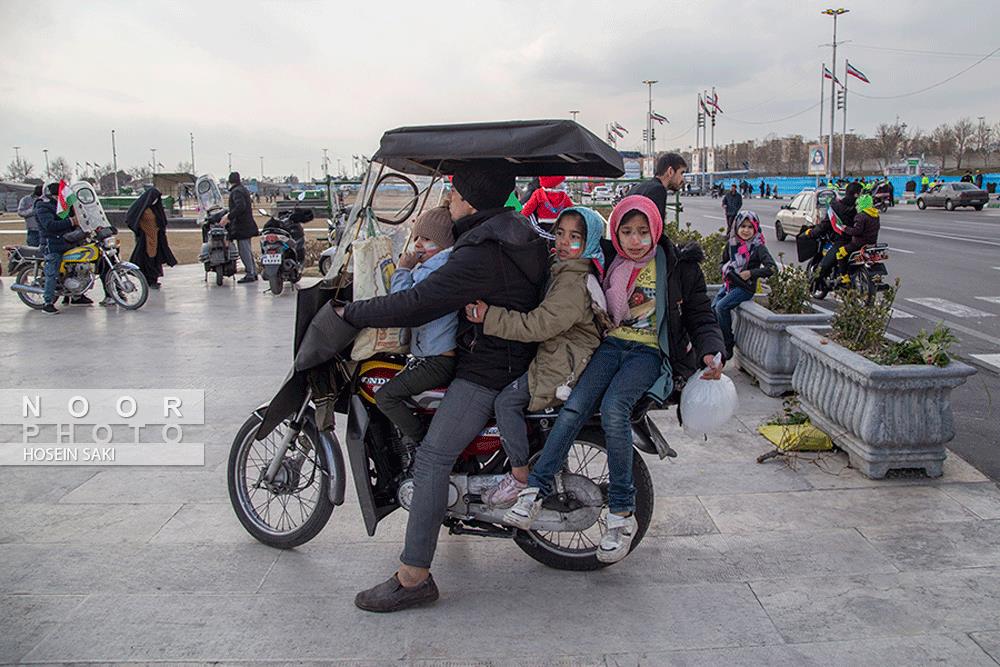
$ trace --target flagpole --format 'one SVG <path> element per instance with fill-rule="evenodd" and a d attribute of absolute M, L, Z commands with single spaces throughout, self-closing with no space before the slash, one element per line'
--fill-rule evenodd
<path fill-rule="evenodd" d="M 714 105 L 716 96 L 715 87 L 713 86 L 712 91 L 713 107 L 713 111 L 711 114 L 711 154 L 713 158 L 713 168 L 711 173 L 710 171 L 710 187 L 714 184 L 715 156 L 714 154 L 716 146 L 714 136 L 717 109 Z"/>
<path fill-rule="evenodd" d="M 113 156 L 113 164 L 115 188 L 115 192 L 116 196 L 120 194 L 120 190 L 118 173 L 117 162 L 116 146 L 115 139 L 115 130 L 112 130 L 111 133 Z"/>
<path fill-rule="evenodd" d="M 698 171 L 701 172 L 700 155 L 700 134 L 701 130 L 700 123 L 701 116 L 700 99 L 700 93 L 696 102 L 696 132 L 695 155 L 698 155 L 699 161 L 699 167 Z M 699 186 L 703 186 L 703 183 L 699 174 Z"/>
<path fill-rule="evenodd" d="M 845 80 L 842 85 L 843 93 L 843 115 L 842 138 L 841 149 L 840 172 L 840 177 L 842 180 L 845 176 L 845 152 L 847 124 L 847 101 L 848 91 L 847 87 L 848 79 L 849 62 L 845 57 Z"/>
<path fill-rule="evenodd" d="M 824 137 L 823 131 L 824 113 L 825 87 L 825 77 L 826 67 L 824 62 L 821 66 L 821 91 L 820 114 L 819 143 L 822 145 Z M 816 173 L 816 185 L 818 189 L 820 179 L 820 175 Z"/>

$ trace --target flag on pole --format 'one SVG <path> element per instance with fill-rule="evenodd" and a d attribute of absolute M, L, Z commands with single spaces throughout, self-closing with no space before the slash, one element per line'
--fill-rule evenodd
<path fill-rule="evenodd" d="M 719 113 L 723 113 L 718 103 L 718 97 L 717 93 L 713 91 L 712 96 L 713 97 L 707 98 L 707 103 L 712 106 L 715 110 L 712 114 Z"/>
<path fill-rule="evenodd" d="M 666 117 L 654 111 L 650 113 L 650 118 L 660 124 L 670 121 Z"/>
<path fill-rule="evenodd" d="M 830 69 L 824 65 L 823 75 L 824 79 L 833 80 L 839 85 L 840 84 L 839 80 L 835 80 L 834 76 Z"/>
<path fill-rule="evenodd" d="M 867 77 L 863 72 L 852 65 L 847 60 L 846 65 L 846 74 L 849 76 L 853 76 L 858 79 L 865 83 L 870 83 L 870 81 Z"/>
<path fill-rule="evenodd" d="M 60 180 L 57 197 L 57 217 L 64 220 L 69 214 L 70 210 L 77 198 L 76 194 L 65 180 Z"/>
<path fill-rule="evenodd" d="M 624 138 L 625 133 L 620 130 L 614 123 L 610 127 L 610 132 L 619 138 Z"/>
<path fill-rule="evenodd" d="M 624 127 L 618 123 L 614 121 L 613 125 L 616 129 L 627 134 L 629 131 Z"/>

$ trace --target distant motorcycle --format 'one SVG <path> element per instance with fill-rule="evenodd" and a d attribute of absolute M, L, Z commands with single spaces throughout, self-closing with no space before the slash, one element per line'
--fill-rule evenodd
<path fill-rule="evenodd" d="M 206 281 L 209 273 L 214 273 L 216 284 L 221 287 L 225 278 L 234 276 L 236 272 L 238 253 L 236 245 L 229 237 L 229 230 L 220 222 L 228 211 L 224 208 L 222 195 L 216 182 L 211 176 L 206 174 L 197 179 L 195 188 L 202 217 L 202 247 L 198 260 L 204 264 Z"/>
<path fill-rule="evenodd" d="M 800 261 L 808 261 L 806 268 L 810 281 L 811 297 L 821 301 L 832 291 L 846 286 L 866 293 L 869 300 L 873 300 L 877 292 L 889 288 L 883 279 L 889 274 L 884 263 L 889 257 L 887 244 L 881 243 L 864 246 L 847 257 L 847 274 L 850 283 L 845 284 L 841 279 L 841 272 L 838 265 L 824 280 L 820 278 L 820 265 L 824 256 L 829 252 L 836 252 L 834 238 L 829 234 L 822 234 L 817 237 L 805 234 L 804 229 L 797 238 L 797 243 Z"/>
<path fill-rule="evenodd" d="M 312 220 L 315 216 L 310 208 L 297 208 L 283 212 L 276 217 L 271 216 L 261 231 L 261 261 L 263 276 L 269 283 L 271 292 L 276 295 L 281 294 L 285 280 L 295 285 L 301 279 L 305 257 L 305 241 L 303 224 Z M 263 215 L 268 215 L 262 208 L 259 212 Z"/>

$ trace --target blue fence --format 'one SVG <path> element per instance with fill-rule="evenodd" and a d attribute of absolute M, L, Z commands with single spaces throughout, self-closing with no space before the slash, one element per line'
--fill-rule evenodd
<path fill-rule="evenodd" d="M 806 188 L 814 188 L 816 183 L 815 177 L 790 176 L 768 176 L 748 181 L 754 186 L 754 194 L 759 196 L 759 188 L 761 180 L 773 190 L 777 186 L 779 195 L 783 197 L 790 197 L 795 195 Z M 917 185 L 917 192 L 920 192 L 920 177 L 904 176 L 893 176 L 889 178 L 893 185 L 896 196 L 901 197 L 905 189 L 906 182 L 913 179 Z M 989 183 L 1000 183 L 1000 173 L 984 174 L 983 188 L 985 189 Z M 962 180 L 960 176 L 943 176 L 938 179 L 945 182 L 958 181 Z M 726 189 L 733 183 L 739 183 L 739 179 L 720 179 Z M 877 174 L 865 175 L 867 182 L 881 177 Z"/>

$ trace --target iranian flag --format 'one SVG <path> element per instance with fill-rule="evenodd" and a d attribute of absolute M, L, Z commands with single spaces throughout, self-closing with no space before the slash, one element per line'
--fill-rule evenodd
<path fill-rule="evenodd" d="M 870 83 L 870 81 L 866 75 L 860 70 L 855 67 L 848 62 L 846 64 L 847 75 L 852 76 L 866 83 Z"/>
<path fill-rule="evenodd" d="M 57 197 L 57 217 L 64 219 L 69 216 L 70 210 L 77 198 L 76 194 L 65 180 L 60 180 Z"/>

